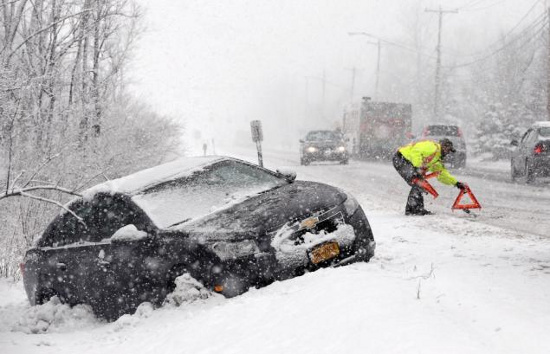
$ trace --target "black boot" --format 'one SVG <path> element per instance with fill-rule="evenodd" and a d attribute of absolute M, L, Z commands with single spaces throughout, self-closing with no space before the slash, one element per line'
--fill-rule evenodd
<path fill-rule="evenodd" d="M 419 186 L 413 185 L 408 197 L 405 213 L 405 215 L 429 215 L 433 214 L 433 213 L 425 209 L 424 206 L 423 190 Z"/>

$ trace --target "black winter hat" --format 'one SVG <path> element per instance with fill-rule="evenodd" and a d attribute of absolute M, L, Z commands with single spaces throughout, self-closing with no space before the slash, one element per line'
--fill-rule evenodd
<path fill-rule="evenodd" d="M 453 145 L 453 142 L 447 138 L 444 138 L 440 140 L 439 143 L 440 144 L 442 148 L 446 148 L 451 152 L 455 152 L 456 150 Z"/>

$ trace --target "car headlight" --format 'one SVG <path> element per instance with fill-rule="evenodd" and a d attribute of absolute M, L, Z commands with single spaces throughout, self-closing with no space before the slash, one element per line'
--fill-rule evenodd
<path fill-rule="evenodd" d="M 310 153 L 313 153 L 317 151 L 317 148 L 312 146 L 309 147 L 305 150 Z"/>
<path fill-rule="evenodd" d="M 345 208 L 348 215 L 350 216 L 354 214 L 356 212 L 360 205 L 359 204 L 355 198 L 348 194 L 345 195 L 347 195 L 347 199 L 345 200 L 343 204 Z"/>
<path fill-rule="evenodd" d="M 224 260 L 233 259 L 253 255 L 261 252 L 253 240 L 246 240 L 242 241 L 233 243 L 229 242 L 218 242 L 213 245 L 212 248 L 214 252 L 220 259 Z"/>
<path fill-rule="evenodd" d="M 337 148 L 337 151 L 340 152 L 345 152 L 346 150 L 347 149 L 343 146 L 341 146 Z"/>

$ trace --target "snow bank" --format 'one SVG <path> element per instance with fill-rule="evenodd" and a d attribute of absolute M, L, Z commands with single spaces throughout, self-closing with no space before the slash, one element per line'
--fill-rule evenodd
<path fill-rule="evenodd" d="M 95 316 L 89 306 L 85 305 L 78 305 L 71 308 L 70 305 L 62 304 L 57 297 L 53 297 L 49 302 L 40 306 L 35 306 L 27 308 L 21 315 L 19 319 L 12 328 L 12 331 L 20 331 L 29 334 L 34 334 L 50 332 L 64 332 L 77 330 L 96 326 L 101 322 Z"/>

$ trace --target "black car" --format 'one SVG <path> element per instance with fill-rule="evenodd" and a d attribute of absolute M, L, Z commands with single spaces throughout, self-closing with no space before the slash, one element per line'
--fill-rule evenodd
<path fill-rule="evenodd" d="M 300 140 L 300 156 L 302 165 L 307 165 L 314 161 L 338 161 L 342 164 L 347 164 L 349 160 L 349 154 L 342 134 L 336 131 L 326 130 L 309 131 L 304 139 Z"/>
<path fill-rule="evenodd" d="M 199 157 L 184 159 L 162 165 L 93 187 L 68 205 L 70 212 L 64 211 L 52 221 L 33 247 L 27 251 L 22 264 L 25 288 L 31 304 L 42 304 L 54 296 L 71 305 L 88 303 L 99 316 L 114 320 L 124 313 L 132 313 L 141 302 L 148 301 L 158 305 L 175 288 L 174 279 L 185 272 L 208 288 L 229 297 L 241 294 L 251 287 L 259 287 L 275 281 L 290 278 L 321 267 L 342 265 L 358 261 L 368 261 L 374 255 L 375 243 L 370 226 L 362 209 L 353 197 L 341 190 L 324 184 L 295 180 L 296 174 L 274 172 L 237 159 L 222 157 Z"/>
<path fill-rule="evenodd" d="M 422 132 L 422 139 L 428 139 L 438 141 L 444 138 L 451 140 L 456 151 L 447 155 L 445 159 L 445 164 L 453 168 L 462 168 L 466 166 L 467 154 L 466 144 L 465 142 L 464 135 L 460 127 L 456 125 L 440 124 L 434 124 L 425 126 Z"/>
<path fill-rule="evenodd" d="M 526 131 L 520 141 L 512 140 L 511 145 L 518 147 L 512 152 L 511 161 L 511 177 L 514 182 L 519 177 L 525 177 L 525 182 L 533 182 L 538 177 L 546 177 L 550 176 L 550 122 L 536 122 Z"/>

